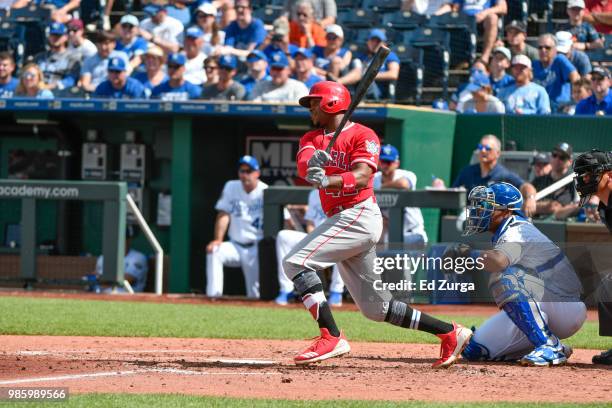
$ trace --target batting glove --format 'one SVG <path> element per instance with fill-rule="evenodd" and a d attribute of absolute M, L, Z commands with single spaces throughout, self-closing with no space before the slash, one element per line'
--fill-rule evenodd
<path fill-rule="evenodd" d="M 307 163 L 308 167 L 318 167 L 323 168 L 330 160 L 331 162 L 331 157 L 326 151 L 322 150 L 316 150 L 312 156 L 308 161 Z"/>
<path fill-rule="evenodd" d="M 309 167 L 307 171 L 307 175 L 305 178 L 309 183 L 325 188 L 329 185 L 329 180 L 324 171 L 321 167 Z"/>

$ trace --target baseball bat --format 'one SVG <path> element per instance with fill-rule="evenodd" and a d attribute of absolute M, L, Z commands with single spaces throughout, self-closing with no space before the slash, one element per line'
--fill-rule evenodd
<path fill-rule="evenodd" d="M 572 183 L 575 175 L 572 171 L 572 173 L 536 193 L 535 200 L 537 201 L 547 196 L 552 193 L 568 184 Z"/>
<path fill-rule="evenodd" d="M 358 86 L 347 110 L 344 114 L 339 125 L 336 130 L 325 151 L 329 154 L 337 138 L 359 103 L 360 103 L 379 71 L 382 65 L 390 52 L 389 48 L 381 45 L 372 60 L 361 80 Z"/>

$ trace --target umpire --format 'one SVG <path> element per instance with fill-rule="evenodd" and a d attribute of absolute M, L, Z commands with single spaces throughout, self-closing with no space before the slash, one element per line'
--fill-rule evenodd
<path fill-rule="evenodd" d="M 596 195 L 600 201 L 598 209 L 600 217 L 605 223 L 611 234 L 612 232 L 612 152 L 605 152 L 597 150 L 593 150 L 579 156 L 575 161 L 574 165 L 576 189 L 581 198 L 580 205 L 588 201 L 591 195 Z M 599 335 L 604 336 L 612 336 L 612 273 L 602 278 L 600 289 L 598 306 L 599 310 Z M 612 349 L 611 349 L 593 357 L 593 363 L 600 364 L 612 365 Z"/>

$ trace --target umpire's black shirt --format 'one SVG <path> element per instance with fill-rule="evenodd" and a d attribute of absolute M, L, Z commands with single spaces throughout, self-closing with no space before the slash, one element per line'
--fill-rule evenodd
<path fill-rule="evenodd" d="M 611 234 L 612 232 L 612 194 L 611 192 L 608 199 L 608 203 L 607 207 L 603 202 L 600 202 L 598 209 L 600 216 L 601 220 L 605 223 Z"/>

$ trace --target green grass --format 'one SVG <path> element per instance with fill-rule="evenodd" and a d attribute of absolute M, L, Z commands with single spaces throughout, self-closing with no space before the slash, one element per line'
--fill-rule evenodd
<path fill-rule="evenodd" d="M 0 297 L 0 334 L 33 335 L 62 335 L 140 337 L 222 338 L 245 339 L 304 339 L 317 334 L 316 326 L 307 312 L 302 309 L 269 308 L 219 305 L 202 305 L 60 299 L 10 297 Z M 430 343 L 438 344 L 439 339 L 427 333 L 398 328 L 387 324 L 368 321 L 359 312 L 337 311 L 333 315 L 352 341 Z M 586 322 L 582 330 L 567 341 L 572 347 L 599 349 L 612 348 L 612 338 L 598 336 L 598 325 L 594 322 Z M 485 319 L 481 317 L 437 316 L 447 321 L 454 320 L 467 326 L 479 326 Z"/>
<path fill-rule="evenodd" d="M 610 407 L 610 404 L 603 404 L 525 403 L 500 402 L 490 403 L 436 403 L 419 401 L 401 402 L 337 400 L 329 401 L 305 401 L 258 399 L 246 399 L 190 396 L 171 394 L 146 394 L 142 395 L 120 394 L 85 394 L 71 396 L 66 403 L 27 403 L 21 402 L 9 404 L 0 404 L 2 406 L 26 407 L 31 406 L 67 407 L 76 408 L 83 407 L 90 408 L 125 407 L 148 408 L 161 406 L 165 408 L 216 407 L 267 407 L 326 408 L 331 406 L 341 408 L 345 407 L 370 408 L 404 407 L 409 408 L 431 407 L 438 408 L 479 408 L 483 407 L 506 408 L 529 408 L 533 407 L 548 408 L 593 407 Z"/>

